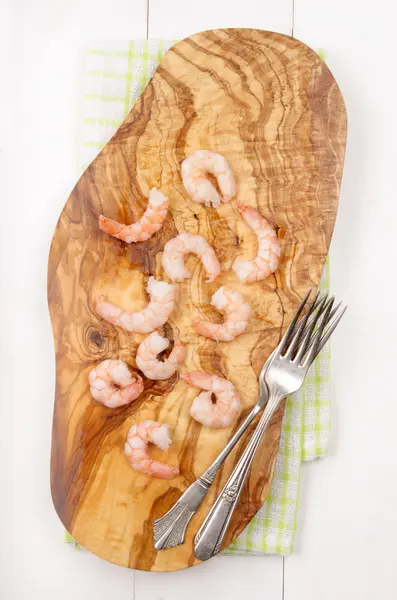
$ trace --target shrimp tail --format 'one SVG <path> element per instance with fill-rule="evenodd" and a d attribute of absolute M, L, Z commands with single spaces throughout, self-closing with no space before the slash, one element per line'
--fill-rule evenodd
<path fill-rule="evenodd" d="M 185 360 L 187 352 L 186 347 L 181 341 L 177 340 L 175 341 L 174 342 L 174 347 L 171 354 L 172 358 L 175 363 L 180 364 Z"/>
<path fill-rule="evenodd" d="M 180 373 L 180 378 L 185 381 L 185 382 L 189 384 L 191 383 L 190 374 L 191 373 Z"/>
<path fill-rule="evenodd" d="M 125 225 L 114 220 L 100 215 L 99 220 L 99 226 L 102 231 L 127 243 L 138 242 L 142 242 L 147 240 L 162 227 L 163 222 L 166 217 L 169 203 L 168 198 L 154 187 L 150 191 L 147 207 L 142 217 L 137 221 L 129 225 Z"/>
<path fill-rule="evenodd" d="M 119 318 L 121 313 L 121 309 L 113 304 L 106 301 L 103 295 L 100 295 L 96 301 L 95 308 L 98 315 L 106 319 L 110 323 L 114 324 L 114 325 L 118 324 Z"/>
<path fill-rule="evenodd" d="M 248 207 L 242 203 L 240 202 L 236 202 L 236 207 L 240 214 L 242 214 L 246 211 Z"/>
<path fill-rule="evenodd" d="M 168 465 L 159 461 L 152 461 L 149 470 L 148 474 L 153 476 L 159 478 L 166 480 L 169 480 L 175 477 L 180 472 L 178 467 Z"/>
<path fill-rule="evenodd" d="M 130 385 L 126 387 L 121 391 L 121 395 L 125 403 L 129 403 L 138 398 L 144 389 L 143 379 L 137 373 L 136 377 L 136 381 Z"/>
<path fill-rule="evenodd" d="M 199 334 L 212 339 L 216 341 L 220 341 L 218 336 L 219 324 L 216 324 L 198 319 L 194 319 L 192 322 L 195 331 Z"/>
<path fill-rule="evenodd" d="M 246 260 L 236 259 L 231 267 L 235 272 L 242 283 L 250 283 L 263 280 L 276 271 L 278 267 L 280 254 L 280 244 L 276 232 L 272 226 L 261 214 L 258 210 L 250 206 L 240 204 L 236 205 L 240 213 L 251 230 L 256 234 L 258 242 L 258 247 L 257 256 L 251 260 Z"/>
<path fill-rule="evenodd" d="M 117 237 L 121 232 L 123 228 L 123 225 L 112 219 L 108 218 L 103 215 L 99 215 L 99 226 L 102 231 L 112 236 Z"/>

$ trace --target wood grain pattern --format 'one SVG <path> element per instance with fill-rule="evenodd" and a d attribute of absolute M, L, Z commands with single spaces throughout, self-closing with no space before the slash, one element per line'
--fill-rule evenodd
<path fill-rule="evenodd" d="M 178 232 L 200 233 L 213 245 L 222 267 L 221 276 L 212 284 L 204 284 L 203 268 L 195 256 L 187 260 L 194 277 L 177 286 L 177 307 L 163 331 L 171 339 L 177 334 L 188 347 L 187 369 L 202 369 L 231 379 L 242 396 L 242 420 L 258 397 L 258 372 L 283 332 L 307 287 L 317 287 L 329 245 L 336 215 L 346 138 L 346 116 L 341 92 L 327 67 L 314 52 L 297 40 L 282 35 L 251 29 L 210 30 L 182 40 L 167 53 L 143 94 L 112 139 L 81 177 L 63 209 L 51 246 L 48 276 L 48 296 L 55 341 L 57 378 L 53 428 L 51 487 L 55 507 L 64 525 L 83 546 L 103 558 L 120 565 L 152 571 L 176 570 L 197 564 L 192 549 L 193 537 L 230 472 L 247 438 L 235 449 L 191 524 L 184 545 L 157 553 L 152 544 L 152 521 L 165 513 L 194 479 L 210 464 L 232 434 L 232 427 L 222 431 L 207 430 L 189 417 L 189 408 L 197 392 L 175 376 L 167 382 L 146 381 L 144 394 L 130 406 L 110 410 L 92 401 L 88 385 L 88 372 L 99 360 L 118 357 L 135 368 L 136 349 L 143 336 L 129 334 L 101 320 L 94 312 L 94 302 L 99 293 L 128 310 L 140 310 L 146 303 L 145 285 L 149 274 L 165 279 L 160 258 L 165 243 Z M 189 200 L 181 182 L 180 164 L 187 155 L 202 147 L 224 154 L 238 182 L 237 199 L 257 207 L 277 227 L 282 249 L 280 270 L 263 282 L 245 287 L 230 269 L 236 255 L 250 259 L 255 253 L 255 238 L 239 216 L 232 201 L 218 210 L 203 207 Z M 169 483 L 135 473 L 129 466 L 122 450 L 130 425 L 147 417 L 171 424 L 173 443 L 167 454 L 153 448 L 153 455 L 180 466 L 181 474 Z M 207 303 L 220 284 L 241 291 L 250 301 L 254 313 L 246 333 L 230 344 L 197 338 L 190 323 L 197 315 L 214 321 L 221 318 Z M 243 529 L 267 497 L 284 413 L 281 407 L 270 425 L 224 543 L 228 544 Z M 170 197 L 171 207 L 164 228 L 147 242 L 128 245 L 101 233 L 97 220 L 99 212 L 123 222 L 135 221 L 143 213 L 149 191 L 154 185 Z"/>

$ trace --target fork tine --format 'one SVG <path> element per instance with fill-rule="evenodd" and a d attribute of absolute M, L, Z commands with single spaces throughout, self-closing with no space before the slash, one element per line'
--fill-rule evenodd
<path fill-rule="evenodd" d="M 335 298 L 333 296 L 327 304 L 327 308 L 323 313 L 321 318 L 321 322 L 316 333 L 312 337 L 307 347 L 306 352 L 308 352 L 306 358 L 302 364 L 304 366 L 310 365 L 319 352 L 318 348 L 320 340 L 324 332 L 325 327 L 327 326 L 330 320 L 330 316 Z"/>
<path fill-rule="evenodd" d="M 337 312 L 341 306 L 342 304 L 342 302 L 339 302 L 333 309 L 330 315 L 329 319 L 331 320 Z"/>
<path fill-rule="evenodd" d="M 306 313 L 303 317 L 297 324 L 291 332 L 286 341 L 285 347 L 287 350 L 287 346 L 292 346 L 290 345 L 296 344 L 296 342 L 300 337 L 309 317 L 313 312 L 316 306 L 318 306 L 318 298 L 319 292 L 314 299 Z"/>
<path fill-rule="evenodd" d="M 298 363 L 299 363 L 307 351 L 310 346 L 310 342 L 312 338 L 313 333 L 319 320 L 325 312 L 329 311 L 330 304 L 332 307 L 333 298 L 328 298 L 325 295 L 317 311 L 314 316 L 310 321 L 306 329 L 305 334 L 299 344 L 296 348 L 297 349 L 296 356 L 292 359 Z"/>
<path fill-rule="evenodd" d="M 317 308 L 328 294 L 326 293 L 320 296 L 320 292 L 317 292 L 316 297 L 314 300 L 313 305 L 314 303 L 313 310 Z"/>
<path fill-rule="evenodd" d="M 287 329 L 278 347 L 279 352 L 282 353 L 288 342 L 290 336 L 293 331 L 298 320 L 311 293 L 312 289 L 309 289 L 301 303 L 293 319 Z"/>
<path fill-rule="evenodd" d="M 298 310 L 298 312 L 294 319 L 291 323 L 278 346 L 276 347 L 263 365 L 259 376 L 263 378 L 271 360 L 273 356 L 279 348 L 282 342 L 284 349 L 290 342 L 290 338 L 295 332 L 295 326 L 300 313 L 303 307 L 303 303 L 306 302 L 312 290 L 310 289 L 307 293 L 305 298 Z M 299 323 L 299 331 L 302 327 L 302 322 L 304 319 L 311 324 L 313 316 L 313 312 L 324 302 L 327 297 L 327 294 L 320 296 L 320 292 L 317 292 L 315 297 L 312 302 L 307 313 L 303 319 Z"/>
<path fill-rule="evenodd" d="M 299 340 L 307 323 L 311 321 L 312 316 L 315 310 L 320 309 L 320 308 L 327 296 L 327 294 L 323 295 L 324 296 L 319 297 L 319 292 L 318 291 L 315 297 L 304 317 L 299 321 L 298 325 L 298 329 L 292 332 L 298 341 L 299 343 Z M 300 333 L 300 335 L 296 336 L 296 333 Z"/>
<path fill-rule="evenodd" d="M 316 305 L 312 303 L 311 309 L 312 313 L 308 312 L 299 324 L 297 331 L 294 336 L 287 351 L 284 356 L 291 359 L 296 352 L 300 349 L 302 345 L 307 345 L 318 320 L 329 303 L 329 299 L 327 302 L 327 295 L 324 295 L 320 302 Z M 316 312 L 313 315 L 313 307 Z M 306 335 L 309 330 L 310 336 Z"/>
<path fill-rule="evenodd" d="M 321 297 L 319 301 L 314 308 L 312 312 L 312 314 L 308 320 L 308 325 L 311 325 L 314 321 L 316 324 L 318 320 L 321 315 L 327 307 L 329 303 L 332 298 L 330 299 L 327 293 Z"/>
<path fill-rule="evenodd" d="M 318 349 L 317 354 L 320 352 L 336 328 L 343 316 L 347 309 L 346 305 L 342 310 L 338 317 L 335 318 L 327 330 L 321 338 L 319 343 L 318 345 Z M 340 302 L 337 308 L 337 310 L 340 306 L 341 304 Z M 331 314 L 335 315 L 335 310 Z"/>
<path fill-rule="evenodd" d="M 319 317 L 320 317 L 327 305 L 330 300 L 328 297 L 328 294 L 324 294 L 317 303 L 314 307 L 314 309 L 309 317 L 307 321 L 307 326 L 311 326 L 313 322 L 317 323 Z M 322 304 L 326 301 L 327 301 L 325 306 Z M 319 312 L 315 312 L 319 310 Z"/>
<path fill-rule="evenodd" d="M 309 311 L 315 308 L 317 304 L 319 299 L 320 293 L 318 290 L 310 306 Z"/>

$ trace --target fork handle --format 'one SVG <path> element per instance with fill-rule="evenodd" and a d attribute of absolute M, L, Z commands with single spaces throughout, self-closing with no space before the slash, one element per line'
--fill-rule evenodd
<path fill-rule="evenodd" d="M 232 473 L 221 492 L 198 532 L 194 541 L 194 554 L 200 560 L 207 560 L 219 551 L 221 545 L 242 490 L 265 429 L 283 397 L 278 396 L 274 396 L 269 398 L 267 405 L 255 431 Z"/>
<path fill-rule="evenodd" d="M 179 499 L 168 512 L 154 522 L 154 545 L 157 550 L 169 548 L 183 543 L 187 527 L 191 519 L 205 497 L 223 463 L 248 427 L 253 420 L 260 411 L 263 406 L 256 404 L 239 428 L 219 455 L 203 474 L 188 487 Z"/>

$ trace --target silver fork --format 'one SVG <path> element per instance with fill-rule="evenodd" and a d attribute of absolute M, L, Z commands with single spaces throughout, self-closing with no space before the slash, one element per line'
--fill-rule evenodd
<path fill-rule="evenodd" d="M 154 545 L 157 550 L 169 548 L 183 543 L 187 526 L 208 492 L 217 474 L 227 457 L 238 442 L 250 424 L 266 404 L 268 397 L 267 387 L 262 377 L 259 378 L 260 390 L 259 399 L 249 414 L 225 447 L 205 472 L 188 487 L 171 509 L 160 518 L 154 521 Z M 297 319 L 303 307 L 303 302 L 290 328 L 296 324 Z M 271 354 L 262 368 L 261 374 L 270 362 Z M 312 291 L 310 289 L 305 298 L 305 302 Z M 317 294 L 314 303 L 319 299 Z"/>
<path fill-rule="evenodd" d="M 209 490 L 214 480 L 216 475 L 226 459 L 253 420 L 266 404 L 268 396 L 266 384 L 260 380 L 260 396 L 258 401 L 239 428 L 229 441 L 225 447 L 205 472 L 188 487 L 171 509 L 160 518 L 154 521 L 154 545 L 157 550 L 169 548 L 183 543 L 187 526 Z"/>
<path fill-rule="evenodd" d="M 308 297 L 306 296 L 280 343 L 269 359 L 269 363 L 260 375 L 269 391 L 269 395 L 265 410 L 247 446 L 228 480 L 195 537 L 194 546 L 194 554 L 201 560 L 207 560 L 219 551 L 221 545 L 259 445 L 269 421 L 282 400 L 287 396 L 300 388 L 311 364 L 337 326 L 346 309 L 340 309 L 340 304 L 333 309 L 334 297 L 328 300 L 325 296 L 320 302 L 313 302 L 307 314 L 296 324 Z"/>
<path fill-rule="evenodd" d="M 260 386 L 260 395 L 258 401 L 242 424 L 216 459 L 202 475 L 190 485 L 170 510 L 154 522 L 154 545 L 157 550 L 172 547 L 183 543 L 188 524 L 205 497 L 222 465 L 250 424 L 266 404 L 268 397 L 267 387 L 264 381 L 263 374 L 270 362 L 272 354 L 263 366 L 259 380 Z M 309 290 L 290 325 L 283 339 L 288 335 L 295 333 L 297 322 L 312 290 Z M 316 308 L 320 309 L 327 297 L 320 298 L 318 293 L 309 310 L 308 319 Z"/>

